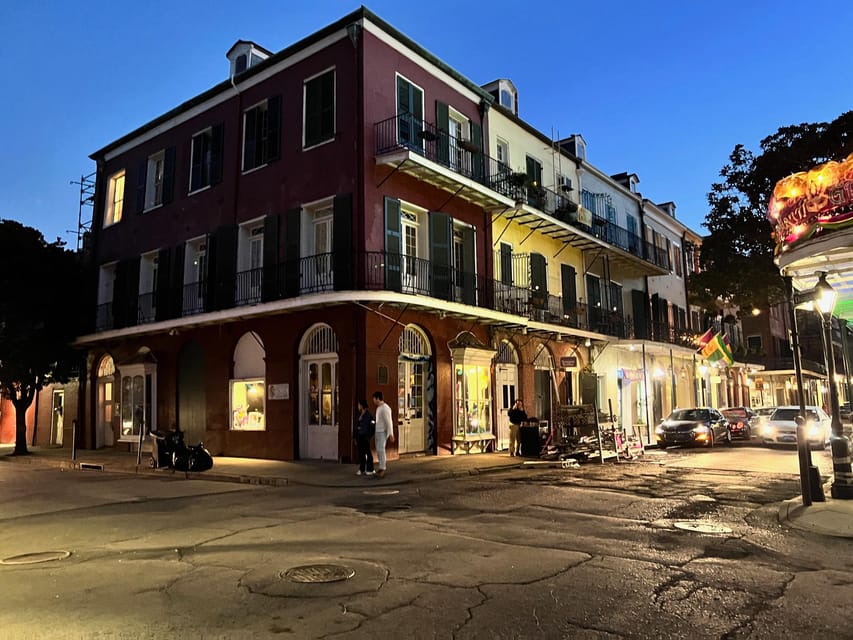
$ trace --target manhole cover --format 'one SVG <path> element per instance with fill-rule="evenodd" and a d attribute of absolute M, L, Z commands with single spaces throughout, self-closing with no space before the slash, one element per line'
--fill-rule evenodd
<path fill-rule="evenodd" d="M 23 554 L 6 558 L 0 560 L 0 564 L 11 565 L 33 564 L 65 559 L 71 556 L 71 552 L 67 551 L 48 551 L 44 552 L 39 552 Z"/>
<path fill-rule="evenodd" d="M 362 492 L 366 495 L 394 495 L 399 493 L 399 490 L 395 489 L 369 489 Z"/>
<path fill-rule="evenodd" d="M 294 567 L 285 571 L 280 575 L 291 582 L 304 583 L 328 583 L 346 580 L 352 578 L 355 574 L 355 570 L 351 568 L 339 565 L 321 564 Z"/>
<path fill-rule="evenodd" d="M 680 521 L 674 523 L 674 526 L 679 529 L 703 533 L 716 534 L 722 534 L 731 533 L 732 529 L 722 525 L 711 522 L 703 521 Z"/>
<path fill-rule="evenodd" d="M 705 495 L 701 494 L 697 494 L 689 497 L 688 500 L 695 503 L 704 502 L 711 503 L 716 502 L 716 499 L 710 496 Z"/>

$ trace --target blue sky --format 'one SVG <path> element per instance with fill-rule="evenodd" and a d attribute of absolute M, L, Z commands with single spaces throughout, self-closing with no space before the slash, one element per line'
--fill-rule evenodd
<path fill-rule="evenodd" d="M 365 6 L 480 85 L 502 76 L 510 78 L 519 90 L 520 116 L 548 135 L 582 134 L 588 143 L 588 160 L 608 173 L 637 172 L 643 196 L 657 202 L 676 201 L 678 218 L 698 232 L 707 211 L 706 194 L 737 142 L 757 151 L 760 140 L 784 125 L 831 120 L 853 106 L 853 2 L 729 1 L 583 2 L 563 1 L 467 3 L 439 0 L 423 3 L 375 0 Z M 357 3 L 339 0 L 220 3 L 195 1 L 126 3 L 111 1 L 53 2 L 34 1 L 0 3 L 0 57 L 4 62 L 4 98 L 0 103 L 0 218 L 15 219 L 41 230 L 50 241 L 59 236 L 75 246 L 79 191 L 69 182 L 95 170 L 88 154 L 226 78 L 229 64 L 223 55 L 237 39 L 249 39 L 275 52 L 359 7 Z"/>

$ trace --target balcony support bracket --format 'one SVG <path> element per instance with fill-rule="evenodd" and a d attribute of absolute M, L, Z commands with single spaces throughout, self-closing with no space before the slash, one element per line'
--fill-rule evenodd
<path fill-rule="evenodd" d="M 462 184 L 447 200 L 446 199 L 438 209 L 438 211 L 443 211 L 445 206 L 452 200 L 458 196 L 464 189 L 466 185 Z"/>
<path fill-rule="evenodd" d="M 408 158 L 405 158 L 386 175 L 376 186 L 376 189 L 380 187 L 395 173 L 408 161 Z"/>

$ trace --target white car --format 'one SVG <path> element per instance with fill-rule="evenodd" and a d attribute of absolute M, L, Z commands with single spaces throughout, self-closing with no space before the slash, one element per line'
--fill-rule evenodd
<path fill-rule="evenodd" d="M 799 406 L 779 406 L 773 413 L 768 420 L 760 425 L 760 436 L 763 443 L 796 444 L 797 440 L 795 417 L 801 412 Z M 805 427 L 807 440 L 810 446 L 825 448 L 830 439 L 831 431 L 831 419 L 821 407 L 815 406 L 806 406 L 806 422 Z"/>

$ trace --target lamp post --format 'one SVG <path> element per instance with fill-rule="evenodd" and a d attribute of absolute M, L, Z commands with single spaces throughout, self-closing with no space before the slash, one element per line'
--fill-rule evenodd
<path fill-rule="evenodd" d="M 853 499 L 853 473 L 851 469 L 849 440 L 844 435 L 840 415 L 840 411 L 833 344 L 832 339 L 832 312 L 834 308 L 837 294 L 826 280 L 826 273 L 821 273 L 815 288 L 816 296 L 815 301 L 821 316 L 823 345 L 826 362 L 829 390 L 829 403 L 832 435 L 830 440 L 833 460 L 834 478 L 831 487 L 831 497 L 841 499 Z"/>
<path fill-rule="evenodd" d="M 814 299 L 810 291 L 807 295 L 793 292 L 792 277 L 786 275 L 784 279 L 791 317 L 790 343 L 795 373 L 799 410 L 799 414 L 796 418 L 796 428 L 798 457 L 802 499 L 804 506 L 810 506 L 813 501 L 826 501 L 823 491 L 818 470 L 812 463 L 811 455 L 805 431 L 805 401 L 800 348 L 798 334 L 798 326 L 796 314 L 796 305 L 806 302 L 810 302 Z M 786 395 L 790 383 L 786 381 Z"/>

